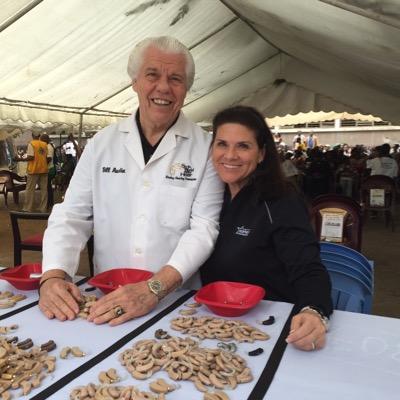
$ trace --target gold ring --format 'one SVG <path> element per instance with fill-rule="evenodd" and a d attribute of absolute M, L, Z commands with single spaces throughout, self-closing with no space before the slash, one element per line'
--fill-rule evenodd
<path fill-rule="evenodd" d="M 316 348 L 316 346 L 314 342 L 311 343 L 312 349 L 310 350 L 314 351 Z"/>
<path fill-rule="evenodd" d="M 121 306 L 116 306 L 115 308 L 114 306 L 113 312 L 114 310 L 114 314 L 116 318 L 119 317 L 125 313 L 125 312 Z"/>

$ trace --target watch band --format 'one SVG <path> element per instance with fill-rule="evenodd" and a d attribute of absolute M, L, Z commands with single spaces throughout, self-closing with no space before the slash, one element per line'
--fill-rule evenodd
<path fill-rule="evenodd" d="M 307 311 L 315 313 L 320 319 L 326 330 L 327 332 L 329 329 L 329 318 L 324 314 L 322 310 L 321 311 L 318 307 L 310 306 L 305 306 L 307 307 L 303 307 L 300 311 L 300 313 L 303 312 Z"/>

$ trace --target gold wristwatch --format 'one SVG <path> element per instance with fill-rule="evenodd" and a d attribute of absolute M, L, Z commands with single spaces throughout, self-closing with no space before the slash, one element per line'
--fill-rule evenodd
<path fill-rule="evenodd" d="M 161 281 L 156 279 L 151 279 L 147 281 L 147 285 L 150 291 L 157 296 L 158 300 L 161 300 L 164 296 L 165 290 Z"/>

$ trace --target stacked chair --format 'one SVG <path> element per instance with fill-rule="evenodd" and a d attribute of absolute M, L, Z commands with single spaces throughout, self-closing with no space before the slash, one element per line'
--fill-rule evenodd
<path fill-rule="evenodd" d="M 344 221 L 342 245 L 353 249 L 359 251 L 361 250 L 362 242 L 362 210 L 358 202 L 350 197 L 338 194 L 327 194 L 316 197 L 311 203 L 310 215 L 311 223 L 318 238 L 321 240 L 322 218 L 321 212 L 327 209 L 332 208 L 338 209 L 344 211 L 346 214 Z"/>
<path fill-rule="evenodd" d="M 338 310 L 348 311 L 369 314 L 371 313 L 374 282 L 374 269 L 372 263 L 367 260 L 362 254 L 351 248 L 338 244 L 326 242 L 320 242 L 322 262 L 328 270 L 332 283 L 332 297 L 334 308 Z"/>

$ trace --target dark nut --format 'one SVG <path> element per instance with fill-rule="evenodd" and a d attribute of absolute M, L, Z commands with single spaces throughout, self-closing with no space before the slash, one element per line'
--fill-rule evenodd
<path fill-rule="evenodd" d="M 249 356 L 256 356 L 262 354 L 264 350 L 262 348 L 258 348 L 254 350 L 249 352 L 248 353 Z"/>

